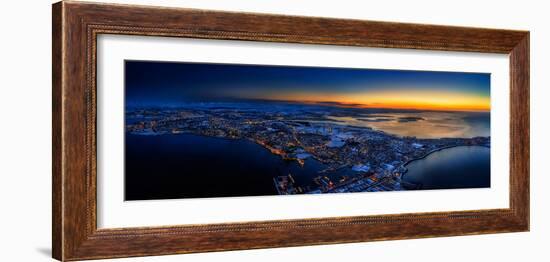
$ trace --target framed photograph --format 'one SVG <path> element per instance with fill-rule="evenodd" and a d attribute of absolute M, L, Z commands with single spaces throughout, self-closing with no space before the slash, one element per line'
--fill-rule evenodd
<path fill-rule="evenodd" d="M 257 14 L 63 1 L 53 6 L 53 257 L 62 261 L 275 247 L 525 231 L 529 231 L 529 32 L 507 30 Z"/>

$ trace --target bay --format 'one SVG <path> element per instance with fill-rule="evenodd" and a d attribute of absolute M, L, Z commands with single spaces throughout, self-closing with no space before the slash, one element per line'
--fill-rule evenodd
<path fill-rule="evenodd" d="M 303 185 L 311 184 L 313 180 L 325 166 L 318 161 L 311 158 L 306 159 L 303 168 L 295 161 L 285 161 L 279 156 L 273 154 L 268 150 L 252 141 L 244 139 L 231 139 L 211 137 L 189 134 L 162 135 L 152 136 L 126 134 L 125 167 L 125 200 L 193 198 L 278 195 L 273 182 L 273 177 L 291 174 L 298 184 Z M 349 170 L 338 172 L 343 174 Z"/>
<path fill-rule="evenodd" d="M 479 188 L 490 187 L 490 148 L 479 146 L 459 146 L 436 151 L 421 159 L 413 161 L 406 165 L 408 170 L 403 177 L 404 181 L 414 184 L 421 185 L 421 189 L 441 189 L 464 188 Z"/>

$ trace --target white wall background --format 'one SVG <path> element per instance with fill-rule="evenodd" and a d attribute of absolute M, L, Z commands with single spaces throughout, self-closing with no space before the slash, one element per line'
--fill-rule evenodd
<path fill-rule="evenodd" d="M 550 198 L 550 179 L 544 164 L 549 161 L 550 133 L 548 114 L 550 110 L 550 82 L 548 78 L 550 39 L 550 28 L 544 25 L 549 21 L 545 1 L 441 1 L 407 0 L 363 1 L 274 0 L 254 1 L 239 0 L 225 1 L 206 0 L 198 1 L 170 0 L 158 1 L 135 0 L 103 1 L 108 2 L 147 4 L 226 10 L 409 22 L 531 30 L 531 197 L 532 201 L 531 232 L 521 233 L 395 241 L 289 248 L 284 248 L 128 259 L 121 261 L 283 261 L 350 261 L 355 260 L 402 261 L 548 261 L 550 256 L 546 249 L 550 240 L 550 213 L 547 202 Z M 49 261 L 51 252 L 51 101 L 51 1 L 5 1 L 0 10 L 0 48 L 0 178 L 0 261 Z"/>

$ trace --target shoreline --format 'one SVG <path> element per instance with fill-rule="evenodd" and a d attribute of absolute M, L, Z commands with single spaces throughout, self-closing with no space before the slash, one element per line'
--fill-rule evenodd
<path fill-rule="evenodd" d="M 294 162 L 299 165 L 297 166 L 303 168 L 306 161 L 306 159 L 304 159 L 302 164 L 298 159 L 290 158 L 279 149 L 271 147 L 261 140 L 236 136 L 214 136 L 206 134 L 186 131 L 173 133 L 169 132 L 163 133 L 159 132 L 153 136 L 190 136 L 190 140 L 194 137 L 200 137 L 217 140 L 236 141 L 252 144 L 258 146 L 259 149 L 264 150 L 269 154 L 285 161 Z M 409 170 L 407 165 L 415 161 L 423 159 L 436 152 L 457 147 L 474 147 L 478 146 L 487 148 L 491 148 L 489 141 L 482 140 L 483 144 L 464 144 L 457 142 L 457 144 L 444 146 L 444 144 L 440 147 L 432 149 L 418 157 L 409 160 L 398 166 L 398 168 L 392 172 L 398 171 L 402 171 L 400 175 L 396 179 L 406 178 L 405 177 Z M 150 134 L 146 134 L 132 133 L 128 132 L 127 134 L 134 136 L 150 136 Z M 318 162 L 321 164 L 325 164 L 313 156 L 308 159 L 311 161 Z M 344 165 L 330 171 L 335 171 L 351 167 Z M 330 176 L 332 180 L 337 181 L 335 176 Z M 319 176 L 324 172 L 319 172 Z M 398 189 L 401 190 L 409 190 L 408 189 Z M 340 171 L 336 173 L 342 174 Z M 306 183 L 303 185 L 307 185 L 310 183 Z M 213 141 L 217 143 L 219 142 Z"/>
<path fill-rule="evenodd" d="M 296 161 L 303 168 L 306 159 L 301 160 L 296 158 L 290 158 L 285 154 L 278 149 L 269 146 L 262 141 L 257 140 L 252 138 L 240 137 L 224 137 L 212 136 L 204 134 L 187 131 L 175 133 L 170 132 L 158 134 L 149 134 L 129 133 L 135 135 L 150 135 L 154 136 L 163 135 L 177 135 L 184 134 L 217 139 L 232 140 L 240 140 L 250 142 L 257 145 L 275 155 L 286 161 Z M 489 145 L 452 145 L 434 149 L 428 152 L 420 157 L 409 160 L 399 166 L 405 170 L 401 175 L 402 178 L 408 171 L 407 165 L 411 163 L 425 158 L 434 153 L 447 149 L 458 147 L 466 147 L 477 146 L 491 149 Z M 385 131 L 373 129 L 371 128 L 372 131 L 379 132 L 385 135 L 396 137 L 402 140 L 402 137 L 387 133 Z M 310 157 L 322 164 L 326 164 L 314 155 Z M 341 166 L 335 170 L 337 170 L 342 168 L 346 166 Z"/>
<path fill-rule="evenodd" d="M 458 147 L 476 147 L 476 146 L 480 147 L 484 147 L 490 149 L 490 146 L 486 145 L 455 145 L 451 146 L 448 146 L 439 148 L 432 150 L 429 152 L 418 158 L 413 159 L 409 160 L 400 166 L 406 170 L 402 173 L 401 174 L 401 178 L 408 172 L 408 168 L 406 166 L 411 163 L 415 161 L 421 160 L 436 152 L 438 152 L 447 149 Z"/>
<path fill-rule="evenodd" d="M 261 146 L 263 148 L 269 151 L 273 154 L 281 157 L 285 160 L 284 154 L 281 154 L 278 149 L 273 148 L 269 146 L 261 141 L 252 138 L 240 137 L 230 137 L 226 136 L 224 137 L 214 136 L 198 133 L 187 131 L 175 133 L 170 132 L 162 133 L 148 134 L 127 132 L 132 135 L 145 136 L 177 135 L 184 134 L 218 139 L 235 140 L 243 140 L 248 141 Z M 474 146 L 485 147 L 490 149 L 490 145 L 452 145 L 434 149 L 420 157 L 409 160 L 400 166 L 406 168 L 405 166 L 414 161 L 420 160 L 425 158 L 431 154 L 442 150 L 457 147 L 465 147 Z M 387 133 L 381 130 L 371 129 L 373 131 L 379 132 L 389 136 L 397 137 L 399 140 L 404 138 L 391 134 Z M 314 155 L 310 156 L 319 162 L 324 163 L 324 162 L 318 159 Z M 285 159 L 290 160 L 295 161 L 295 159 Z M 443 139 L 442 137 L 438 139 Z"/>
<path fill-rule="evenodd" d="M 414 161 L 420 160 L 425 158 L 431 154 L 445 149 L 448 149 L 456 147 L 464 146 L 466 145 L 455 145 L 451 146 L 447 146 L 435 149 L 432 150 L 423 155 L 423 156 L 409 160 L 403 164 L 402 163 L 402 167 L 403 167 L 407 168 L 405 166 Z"/>

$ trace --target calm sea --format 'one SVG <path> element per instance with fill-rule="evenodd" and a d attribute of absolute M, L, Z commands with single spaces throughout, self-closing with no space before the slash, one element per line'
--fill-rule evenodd
<path fill-rule="evenodd" d="M 402 178 L 408 182 L 422 185 L 421 189 L 439 189 L 462 188 L 475 188 L 490 187 L 490 148 L 479 146 L 461 146 L 446 149 L 435 152 L 422 159 L 416 160 L 406 165 L 408 171 Z"/>
<path fill-rule="evenodd" d="M 150 136 L 126 134 L 125 169 L 125 196 L 127 200 L 190 198 L 276 195 L 273 178 L 277 176 L 291 174 L 299 185 L 307 185 L 311 183 L 313 178 L 320 174 L 317 173 L 325 168 L 323 164 L 313 159 L 307 159 L 303 168 L 295 161 L 285 161 L 279 156 L 273 154 L 263 147 L 251 141 L 243 139 L 236 140 L 187 134 Z M 342 175 L 350 171 L 343 171 L 333 176 Z"/>

